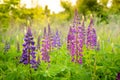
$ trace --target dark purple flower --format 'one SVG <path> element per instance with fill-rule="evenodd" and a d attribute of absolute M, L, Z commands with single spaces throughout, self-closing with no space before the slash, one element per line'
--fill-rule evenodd
<path fill-rule="evenodd" d="M 120 80 L 120 71 L 117 75 L 116 80 Z"/>
<path fill-rule="evenodd" d="M 30 27 L 28 27 L 28 29 L 24 39 L 24 41 L 23 48 L 24 46 L 22 56 L 20 62 L 26 64 L 31 64 L 33 68 L 37 69 L 36 68 L 37 62 L 36 63 L 36 58 L 35 53 L 36 55 L 35 50 L 35 45 L 34 47 L 35 41 L 34 43 L 32 33 Z"/>

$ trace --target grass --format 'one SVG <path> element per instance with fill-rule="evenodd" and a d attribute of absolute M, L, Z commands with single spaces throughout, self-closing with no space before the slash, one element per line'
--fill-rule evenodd
<path fill-rule="evenodd" d="M 23 41 L 24 33 L 19 33 L 19 31 L 14 34 L 12 34 L 12 38 L 11 40 L 10 37 L 5 38 L 9 41 L 10 40 L 11 46 L 10 50 L 6 53 L 5 54 L 3 53 L 4 47 L 4 43 L 0 42 L 0 80 L 115 80 L 116 78 L 117 73 L 120 72 L 120 40 L 119 31 L 120 29 L 118 25 L 115 25 L 114 27 L 114 23 L 112 23 L 105 25 L 106 24 L 102 24 L 97 27 L 96 28 L 97 33 L 99 42 L 100 44 L 100 49 L 99 51 L 93 50 L 86 50 L 86 48 L 84 48 L 83 59 L 83 63 L 81 66 L 80 64 L 71 62 L 71 58 L 67 49 L 65 39 L 64 40 L 62 47 L 59 49 L 54 49 L 50 54 L 50 58 L 51 62 L 50 63 L 46 63 L 42 61 L 41 62 L 37 70 L 32 70 L 34 69 L 29 68 L 29 65 L 24 65 L 20 63 L 19 64 L 21 54 L 22 54 L 22 45 Z M 21 46 L 20 45 L 21 51 L 17 53 L 16 49 L 16 33 L 19 37 L 19 39 Z M 66 30 L 65 30 L 61 28 L 60 28 L 64 35 L 63 36 L 67 35 Z M 40 54 L 40 52 L 38 52 L 36 53 Z M 35 35 L 33 36 L 38 36 L 36 35 Z M 35 41 L 37 39 L 36 37 Z"/>

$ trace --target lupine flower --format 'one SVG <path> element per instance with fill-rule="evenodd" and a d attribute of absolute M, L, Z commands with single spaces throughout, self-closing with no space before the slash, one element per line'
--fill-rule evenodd
<path fill-rule="evenodd" d="M 52 43 L 53 47 L 55 47 L 60 48 L 61 44 L 60 40 L 60 36 L 58 30 L 57 30 L 55 35 L 53 37 L 53 42 Z"/>
<path fill-rule="evenodd" d="M 5 44 L 4 49 L 4 53 L 8 52 L 8 51 L 10 48 L 10 43 L 6 41 Z"/>
<path fill-rule="evenodd" d="M 117 75 L 116 80 L 120 80 L 120 71 Z"/>
<path fill-rule="evenodd" d="M 83 49 L 84 39 L 84 34 L 82 26 L 79 26 L 78 29 L 78 49 L 77 49 L 79 53 L 78 54 L 79 58 L 78 61 L 81 65 L 82 63 L 82 58 L 83 54 L 81 53 L 83 53 Z"/>
<path fill-rule="evenodd" d="M 72 59 L 72 61 L 77 62 L 81 64 L 82 64 L 82 58 L 83 54 L 81 53 L 83 53 L 83 49 L 81 48 L 83 48 L 84 38 L 85 34 L 84 36 L 83 28 L 80 24 L 80 22 L 79 17 L 77 12 L 75 10 L 75 15 L 74 20 L 73 27 L 70 27 L 70 28 L 67 39 L 67 45 L 68 43 L 67 47 L 71 55 Z"/>
<path fill-rule="evenodd" d="M 35 45 L 34 47 L 35 41 L 34 43 L 32 33 L 30 27 L 28 27 L 28 29 L 24 39 L 24 41 L 23 48 L 24 46 L 22 56 L 20 62 L 26 64 L 30 64 L 33 66 L 31 67 L 35 69 L 38 67 L 36 66 L 37 64 L 36 58 L 35 53 L 36 55 L 35 50 Z"/>
<path fill-rule="evenodd" d="M 91 17 L 91 20 L 87 30 L 87 40 L 86 44 L 88 49 L 95 49 L 97 44 L 97 38 L 95 29 L 91 26 L 93 26 L 93 19 Z"/>
<path fill-rule="evenodd" d="M 83 44 L 85 44 L 85 38 L 86 34 L 85 29 L 84 18 L 84 16 L 82 16 L 82 25 L 81 23 L 83 34 Z"/>
<path fill-rule="evenodd" d="M 53 46 L 52 47 L 53 39 L 53 34 L 52 34 L 50 25 L 48 23 L 48 33 L 47 34 L 49 38 L 50 46 L 50 52 L 52 50 Z"/>
<path fill-rule="evenodd" d="M 76 9 L 75 11 L 73 23 L 73 28 L 74 26 L 75 28 L 76 24 L 80 24 L 80 18 L 78 14 L 78 11 Z"/>
<path fill-rule="evenodd" d="M 42 60 L 44 60 L 46 62 L 50 62 L 50 58 L 49 54 L 50 48 L 50 44 L 48 35 L 44 36 L 44 38 L 42 42 L 42 46 L 41 50 L 42 56 Z"/>
<path fill-rule="evenodd" d="M 74 61 L 75 49 L 75 38 L 74 31 L 74 27 L 70 27 L 67 39 L 67 48 L 70 52 L 71 58 L 72 56 L 72 61 Z"/>
<path fill-rule="evenodd" d="M 50 62 L 50 58 L 49 54 L 50 50 L 51 47 L 49 34 L 46 32 L 46 28 L 44 28 L 44 33 L 43 37 L 41 50 L 42 56 L 42 60 L 44 60 L 46 62 Z M 48 32 L 50 32 L 50 26 L 48 26 L 49 28 Z"/>

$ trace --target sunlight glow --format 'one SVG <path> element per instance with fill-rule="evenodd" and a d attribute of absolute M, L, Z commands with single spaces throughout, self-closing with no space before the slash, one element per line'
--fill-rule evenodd
<path fill-rule="evenodd" d="M 0 4 L 3 4 L 5 2 L 2 0 L 0 0 Z"/>
<path fill-rule="evenodd" d="M 53 12 L 57 13 L 64 10 L 61 6 L 60 4 L 60 0 L 39 0 L 38 4 L 44 8 L 45 8 L 46 5 L 48 5 L 48 9 L 52 10 L 50 11 Z"/>
<path fill-rule="evenodd" d="M 48 5 L 48 9 L 50 9 L 52 13 L 53 12 L 58 13 L 62 11 L 63 11 L 65 10 L 61 7 L 60 0 L 21 0 L 20 2 L 21 6 L 25 6 L 27 8 L 33 8 L 37 6 L 38 5 L 43 7 L 44 9 L 46 5 Z M 76 4 L 76 0 L 62 0 L 65 1 L 69 1 L 73 4 L 71 5 L 74 5 Z"/>
<path fill-rule="evenodd" d="M 112 0 L 109 0 L 107 6 L 109 9 L 112 5 Z"/>

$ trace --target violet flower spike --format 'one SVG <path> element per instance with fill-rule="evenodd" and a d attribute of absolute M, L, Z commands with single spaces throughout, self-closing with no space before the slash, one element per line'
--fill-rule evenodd
<path fill-rule="evenodd" d="M 91 26 L 93 26 L 93 19 L 91 19 L 90 23 L 87 30 L 87 40 L 86 44 L 88 49 L 95 49 L 97 44 L 97 37 L 95 29 Z"/>
<path fill-rule="evenodd" d="M 44 60 L 46 62 L 50 62 L 50 55 L 49 57 L 50 45 L 48 35 L 46 35 L 43 40 L 42 43 L 41 54 L 42 52 L 42 60 Z"/>
<path fill-rule="evenodd" d="M 35 41 L 34 43 L 32 33 L 30 27 L 28 27 L 28 29 L 24 39 L 24 41 L 23 48 L 24 46 L 23 50 L 22 55 L 20 62 L 26 64 L 30 64 L 33 66 L 31 67 L 35 69 L 38 67 L 36 66 L 37 64 L 36 58 L 35 53 L 36 55 L 35 50 L 35 45 L 34 47 Z"/>
<path fill-rule="evenodd" d="M 74 62 L 78 62 L 76 63 L 82 64 L 83 50 L 84 40 L 85 34 L 84 36 L 83 26 L 81 26 L 80 20 L 77 12 L 75 12 L 74 23 L 73 22 L 73 27 L 70 27 L 70 28 L 67 39 L 67 47 L 69 51 L 72 58 L 73 63 Z"/>
<path fill-rule="evenodd" d="M 58 31 L 57 29 L 56 33 L 53 38 L 53 44 L 52 42 L 53 47 L 61 48 L 59 47 L 61 47 L 60 36 Z"/>
<path fill-rule="evenodd" d="M 50 45 L 50 50 L 51 52 L 53 45 L 52 47 L 53 37 L 51 30 L 50 24 L 48 24 L 48 34 Z"/>

